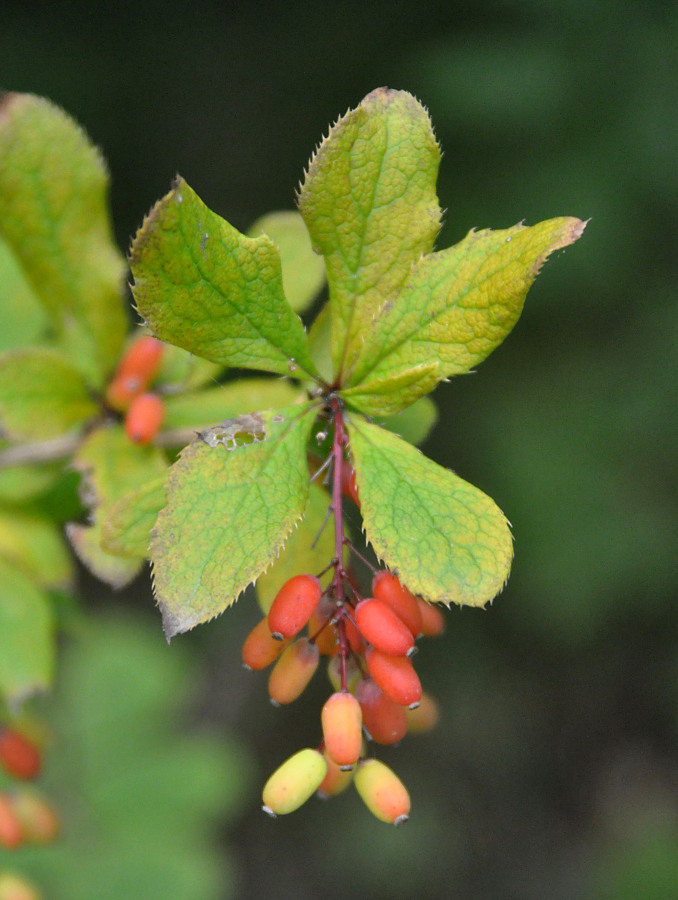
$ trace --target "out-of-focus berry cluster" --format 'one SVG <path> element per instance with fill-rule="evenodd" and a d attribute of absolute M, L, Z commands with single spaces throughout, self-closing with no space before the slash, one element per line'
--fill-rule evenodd
<path fill-rule="evenodd" d="M 59 833 L 59 820 L 56 812 L 38 788 L 27 784 L 39 775 L 42 763 L 41 754 L 34 740 L 15 728 L 7 726 L 0 726 L 0 768 L 11 780 L 11 787 L 0 790 L 0 847 L 11 851 L 27 845 L 43 845 L 53 842 Z M 0 878 L 0 900 L 7 896 L 24 897 L 22 893 L 10 894 Z M 26 893 L 25 897 L 38 897 L 37 893 Z M 24 884 L 23 880 L 16 877 L 17 884 Z"/>

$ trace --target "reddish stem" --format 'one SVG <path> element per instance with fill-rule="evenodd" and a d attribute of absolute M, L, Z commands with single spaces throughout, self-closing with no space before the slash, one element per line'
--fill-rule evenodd
<path fill-rule="evenodd" d="M 339 640 L 341 690 L 347 690 L 346 662 L 349 649 L 346 635 L 344 601 L 345 603 L 344 580 L 347 576 L 343 564 L 343 551 L 345 542 L 343 516 L 342 473 L 344 462 L 344 448 L 347 442 L 342 409 L 339 399 L 335 395 L 329 399 L 334 426 L 333 444 L 331 454 L 333 459 L 332 480 L 332 511 L 334 518 L 335 548 L 335 568 L 332 586 L 337 605 L 337 628 Z"/>

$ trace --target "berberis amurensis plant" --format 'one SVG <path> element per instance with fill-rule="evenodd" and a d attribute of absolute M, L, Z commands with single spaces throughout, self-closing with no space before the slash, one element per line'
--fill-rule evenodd
<path fill-rule="evenodd" d="M 105 397 L 74 457 L 96 489 L 100 443 L 112 440 L 122 459 L 144 453 L 133 484 L 112 486 L 105 475 L 106 495 L 95 511 L 94 526 L 71 526 L 71 537 L 82 558 L 134 564 L 150 555 L 156 596 L 168 640 L 220 614 L 254 583 L 264 616 L 243 644 L 243 660 L 250 669 L 271 669 L 268 692 L 276 704 L 290 703 L 302 693 L 325 655 L 333 691 L 322 710 L 317 744 L 300 750 L 273 774 L 263 790 L 264 808 L 275 816 L 293 811 L 315 792 L 331 796 L 353 782 L 369 809 L 383 821 L 401 823 L 408 817 L 410 801 L 404 786 L 371 749 L 432 725 L 436 715 L 435 702 L 423 691 L 412 662 L 417 637 L 442 631 L 441 605 L 488 605 L 506 583 L 512 558 L 512 537 L 507 520 L 491 498 L 415 449 L 436 419 L 430 394 L 440 382 L 470 371 L 503 341 L 518 319 L 529 288 L 549 254 L 578 240 L 586 224 L 570 216 L 501 230 L 472 230 L 456 246 L 434 251 L 442 215 L 435 190 L 440 151 L 426 110 L 407 92 L 379 88 L 337 121 L 314 153 L 297 194 L 299 213 L 271 214 L 245 235 L 210 210 L 181 176 L 150 212 L 133 242 L 130 257 L 135 304 L 147 333 L 209 374 L 193 382 L 191 396 L 153 387 L 169 411 L 183 402 L 183 417 L 164 419 L 157 403 L 148 429 L 124 435 L 114 419 L 134 402 L 131 394 L 116 405 L 116 389 L 126 359 L 119 341 L 102 375 L 89 357 L 72 363 Z M 329 297 L 307 332 L 299 316 L 322 285 L 323 262 Z M 270 376 L 232 380 L 220 388 L 204 388 L 208 378 L 229 368 L 258 370 Z M 178 426 L 196 431 L 166 473 L 167 458 L 159 447 L 180 447 Z"/>

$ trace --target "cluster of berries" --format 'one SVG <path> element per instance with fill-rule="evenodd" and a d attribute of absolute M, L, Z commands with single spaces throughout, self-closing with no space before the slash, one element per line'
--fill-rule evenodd
<path fill-rule="evenodd" d="M 426 731 L 438 721 L 435 701 L 425 693 L 412 663 L 417 637 L 439 635 L 445 624 L 440 610 L 414 596 L 390 571 L 380 570 L 373 577 L 371 597 L 361 598 L 353 579 L 346 573 L 348 590 L 341 600 L 336 595 L 334 579 L 326 590 L 316 576 L 305 574 L 294 576 L 281 587 L 266 616 L 252 630 L 243 644 L 243 662 L 248 669 L 261 670 L 273 664 L 268 684 L 270 698 L 275 705 L 291 703 L 301 695 L 319 666 L 320 655 L 329 657 L 328 674 L 335 690 L 323 707 L 321 717 L 323 739 L 317 749 L 307 748 L 290 757 L 269 779 L 263 790 L 264 810 L 272 815 L 286 814 L 300 807 L 316 790 L 323 798 L 338 794 L 352 782 L 370 811 L 380 820 L 400 825 L 407 820 L 410 808 L 409 794 L 393 771 L 377 759 L 366 757 L 363 735 L 377 744 L 393 745 L 410 732 Z"/>
<path fill-rule="evenodd" d="M 122 358 L 112 379 L 108 385 L 105 397 L 107 405 L 113 410 L 124 415 L 124 425 L 126 433 L 133 442 L 141 444 L 148 444 L 154 439 L 162 424 L 164 417 L 164 402 L 158 394 L 148 390 L 160 367 L 163 358 L 165 345 L 160 341 L 150 336 L 143 336 L 136 339 L 128 348 Z"/>
<path fill-rule="evenodd" d="M 0 847 L 7 849 L 16 849 L 27 844 L 48 844 L 55 839 L 59 830 L 59 821 L 55 811 L 37 790 L 23 786 L 0 792 Z M 0 727 L 0 768 L 15 781 L 30 781 L 37 777 L 41 768 L 41 754 L 33 741 L 17 730 L 7 727 Z"/>

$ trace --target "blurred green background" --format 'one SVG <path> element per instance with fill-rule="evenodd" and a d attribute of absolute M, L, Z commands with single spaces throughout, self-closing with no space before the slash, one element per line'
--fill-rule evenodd
<path fill-rule="evenodd" d="M 206 885 L 200 898 L 426 897 L 519 900 L 590 898 L 675 898 L 678 894 L 678 617 L 676 610 L 678 507 L 675 483 L 677 425 L 678 4 L 656 0 L 481 0 L 476 4 L 427 1 L 244 4 L 189 3 L 3 5 L 0 38 L 0 86 L 49 96 L 82 123 L 109 160 L 113 180 L 112 207 L 119 244 L 125 249 L 145 213 L 179 171 L 211 207 L 241 229 L 271 208 L 290 208 L 307 158 L 331 121 L 379 84 L 412 91 L 428 106 L 444 152 L 438 191 L 447 213 L 439 248 L 458 241 L 470 227 L 503 227 L 564 214 L 593 219 L 581 242 L 548 264 L 529 296 L 525 313 L 509 340 L 473 375 L 439 387 L 440 423 L 424 450 L 496 498 L 514 526 L 516 557 L 510 584 L 489 611 L 451 610 L 446 637 L 423 647 L 417 662 L 424 683 L 440 700 L 444 718 L 436 732 L 382 753 L 412 790 L 413 816 L 405 829 L 390 829 L 372 819 L 352 791 L 327 805 L 314 801 L 290 818 L 271 822 L 259 812 L 259 784 L 295 748 L 318 738 L 317 710 L 326 691 L 321 678 L 298 708 L 272 710 L 266 700 L 265 677 L 241 671 L 238 646 L 259 615 L 252 600 L 172 644 L 188 681 L 200 680 L 184 727 L 208 727 L 237 742 L 249 764 L 248 795 L 221 827 L 228 868 L 219 887 Z M 99 606 L 130 606 L 157 620 L 146 581 L 124 596 L 111 596 L 86 579 L 83 587 Z M 166 857 L 175 867 L 177 848 L 169 843 Z"/>

